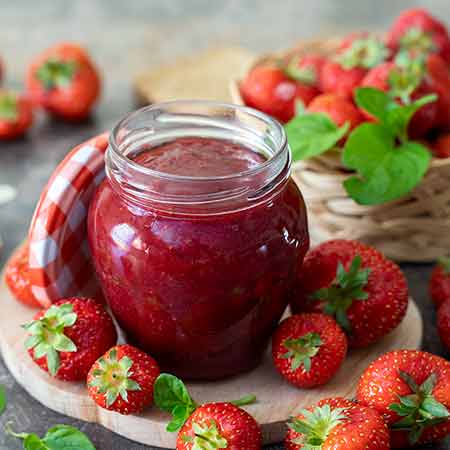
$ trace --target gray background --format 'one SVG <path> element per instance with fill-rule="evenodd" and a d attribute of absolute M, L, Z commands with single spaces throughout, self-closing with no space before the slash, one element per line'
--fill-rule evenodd
<path fill-rule="evenodd" d="M 211 0 L 29 0 L 0 1 L 0 54 L 7 63 L 7 85 L 20 88 L 27 63 L 35 53 L 60 40 L 76 40 L 87 46 L 103 71 L 105 86 L 102 100 L 93 119 L 83 125 L 70 126 L 50 121 L 42 116 L 28 138 L 10 144 L 0 143 L 0 184 L 8 183 L 18 188 L 19 196 L 12 204 L 0 207 L 0 230 L 5 242 L 4 250 L 0 254 L 0 266 L 5 262 L 8 254 L 24 237 L 39 193 L 55 166 L 72 146 L 93 135 L 108 128 L 125 113 L 134 107 L 131 86 L 133 74 L 183 55 L 221 44 L 237 44 L 258 52 L 287 47 L 299 39 L 345 32 L 356 29 L 368 29 L 377 30 L 386 28 L 398 12 L 404 8 L 419 5 L 428 7 L 440 18 L 450 24 L 450 4 L 449 0 L 417 1 L 383 0 L 296 0 L 270 1 L 242 0 L 217 1 Z M 149 448 L 131 442 L 94 425 L 71 420 L 42 407 L 22 390 L 7 372 L 0 359 L 0 383 L 6 386 L 9 398 L 8 410 L 0 420 L 0 450 L 22 448 L 19 442 L 5 436 L 2 430 L 6 421 L 13 420 L 17 429 L 36 432 L 41 435 L 51 426 L 57 423 L 69 423 L 79 427 L 89 435 L 99 450 L 138 450 Z M 434 325 L 435 317 L 427 295 L 427 284 L 430 268 L 425 265 L 404 265 L 412 293 L 422 309 L 426 325 L 424 349 L 447 356 L 438 340 Z M 434 449 L 446 449 L 450 447 L 449 440 Z"/>

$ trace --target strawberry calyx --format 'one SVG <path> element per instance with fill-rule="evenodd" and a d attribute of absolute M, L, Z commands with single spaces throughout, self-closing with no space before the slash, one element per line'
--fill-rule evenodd
<path fill-rule="evenodd" d="M 284 71 L 289 78 L 293 79 L 309 86 L 313 86 L 317 85 L 318 81 L 318 76 L 317 72 L 313 66 L 305 67 L 300 67 L 299 65 L 302 57 L 293 57 L 287 66 Z"/>
<path fill-rule="evenodd" d="M 73 326 L 77 320 L 77 314 L 73 312 L 73 305 L 68 303 L 56 306 L 51 306 L 40 319 L 36 320 L 22 326 L 30 334 L 24 344 L 27 350 L 33 349 L 33 356 L 35 360 L 39 359 L 46 356 L 49 373 L 54 377 L 59 369 L 60 363 L 59 352 L 76 352 L 77 348 L 73 341 L 64 334 L 65 328 Z"/>
<path fill-rule="evenodd" d="M 291 441 L 305 450 L 319 450 L 326 441 L 331 431 L 338 425 L 349 418 L 345 415 L 346 408 L 337 408 L 331 409 L 330 405 L 327 404 L 315 407 L 312 411 L 304 409 L 299 412 L 305 417 L 302 419 L 294 418 L 288 423 L 288 427 L 302 435 Z"/>
<path fill-rule="evenodd" d="M 399 53 L 395 59 L 396 67 L 390 70 L 388 77 L 389 91 L 389 95 L 393 98 L 398 98 L 405 104 L 411 104 L 411 96 L 415 90 L 419 87 L 423 80 L 426 70 L 425 59 L 421 57 L 416 58 L 412 58 L 406 53 Z"/>
<path fill-rule="evenodd" d="M 8 121 L 13 122 L 17 121 L 19 114 L 18 110 L 17 97 L 14 93 L 0 93 L 0 119 Z"/>
<path fill-rule="evenodd" d="M 393 403 L 388 408 L 396 413 L 403 418 L 392 425 L 392 429 L 408 431 L 409 442 L 413 445 L 417 443 L 426 427 L 433 426 L 446 421 L 450 416 L 448 409 L 441 403 L 436 400 L 433 395 L 433 390 L 436 384 L 437 378 L 436 374 L 432 374 L 419 386 L 408 373 L 399 370 L 399 376 L 408 386 L 411 390 L 412 394 L 404 396 L 399 396 L 399 403 Z"/>
<path fill-rule="evenodd" d="M 126 356 L 118 359 L 117 351 L 114 347 L 107 355 L 107 357 L 102 357 L 97 361 L 98 367 L 92 372 L 93 378 L 90 382 L 89 386 L 97 388 L 100 394 L 105 394 L 106 404 L 109 407 L 114 404 L 119 396 L 126 402 L 128 402 L 128 391 L 137 391 L 141 390 L 140 385 L 134 380 L 130 378 L 133 374 L 131 370 L 134 362 L 130 357 Z"/>
<path fill-rule="evenodd" d="M 341 262 L 338 262 L 337 270 L 335 279 L 328 288 L 322 288 L 314 292 L 311 297 L 314 300 L 324 302 L 323 312 L 334 317 L 340 326 L 348 332 L 351 332 L 351 327 L 347 315 L 347 311 L 355 300 L 362 301 L 368 299 L 368 294 L 364 289 L 368 282 L 369 275 L 372 269 L 368 268 L 361 268 L 362 260 L 358 254 L 352 261 L 349 269 L 347 272 Z"/>
<path fill-rule="evenodd" d="M 349 47 L 344 50 L 341 54 L 336 57 L 336 60 L 343 68 L 348 70 L 357 67 L 368 69 L 371 69 L 386 60 L 389 55 L 389 51 L 382 41 L 372 36 L 365 38 L 355 39 Z"/>
<path fill-rule="evenodd" d="M 443 272 L 445 275 L 449 275 L 450 273 L 450 257 L 440 257 L 438 261 L 439 266 L 441 267 Z"/>
<path fill-rule="evenodd" d="M 209 420 L 209 424 L 202 425 L 194 421 L 192 424 L 192 428 L 195 434 L 194 438 L 185 434 L 181 437 L 183 441 L 192 443 L 192 450 L 207 450 L 224 449 L 228 447 L 228 441 L 223 437 L 221 435 L 214 420 Z"/>
<path fill-rule="evenodd" d="M 309 372 L 311 368 L 311 359 L 319 353 L 320 348 L 323 343 L 319 334 L 314 332 L 310 332 L 297 339 L 285 339 L 282 344 L 288 351 L 280 357 L 282 358 L 291 360 L 291 367 L 293 372 L 303 365 L 305 372 Z"/>
<path fill-rule="evenodd" d="M 431 34 L 417 27 L 412 27 L 407 30 L 403 36 L 399 40 L 400 51 L 406 51 L 411 52 L 418 54 L 427 54 L 437 50 L 436 45 Z"/>
<path fill-rule="evenodd" d="M 155 404 L 158 408 L 171 414 L 173 419 L 168 423 L 166 430 L 170 432 L 175 432 L 182 428 L 189 417 L 199 406 L 192 398 L 186 386 L 180 379 L 173 375 L 165 373 L 161 373 L 155 381 L 154 386 L 154 400 Z M 236 406 L 244 406 L 255 402 L 257 398 L 253 395 L 247 395 L 237 400 L 229 401 Z M 211 447 L 214 448 L 227 448 L 225 447 Z M 207 449 L 210 447 L 198 447 Z"/>
<path fill-rule="evenodd" d="M 68 86 L 72 81 L 77 69 L 77 65 L 75 61 L 62 61 L 55 58 L 50 58 L 37 69 L 36 75 L 43 85 L 46 90 L 49 90 L 55 88 L 63 88 Z"/>

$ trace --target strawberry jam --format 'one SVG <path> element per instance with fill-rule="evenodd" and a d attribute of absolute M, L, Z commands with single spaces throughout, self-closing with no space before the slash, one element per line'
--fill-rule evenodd
<path fill-rule="evenodd" d="M 90 207 L 88 228 L 91 250 L 100 282 L 112 311 L 130 341 L 156 358 L 164 369 L 189 379 L 217 379 L 251 369 L 259 362 L 272 332 L 290 300 L 292 283 L 309 245 L 305 209 L 300 192 L 290 178 L 290 156 L 281 126 L 263 114 L 246 108 L 206 102 L 172 102 L 146 108 L 128 116 L 113 130 L 106 158 L 107 177 L 98 188 Z"/>

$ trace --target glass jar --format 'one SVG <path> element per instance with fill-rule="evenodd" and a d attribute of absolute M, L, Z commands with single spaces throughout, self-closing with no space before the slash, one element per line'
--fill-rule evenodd
<path fill-rule="evenodd" d="M 99 187 L 91 203 L 88 220 L 89 241 L 98 277 L 111 310 L 130 341 L 156 358 L 164 369 L 188 379 L 216 379 L 252 369 L 259 362 L 273 330 L 289 302 L 294 280 L 309 244 L 305 206 L 300 192 L 290 177 L 290 153 L 282 125 L 261 112 L 245 107 L 206 101 L 175 101 L 150 106 L 129 114 L 114 128 L 106 155 L 106 178 Z"/>

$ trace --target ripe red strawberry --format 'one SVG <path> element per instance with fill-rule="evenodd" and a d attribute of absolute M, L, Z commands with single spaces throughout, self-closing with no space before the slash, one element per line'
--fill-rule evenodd
<path fill-rule="evenodd" d="M 437 94 L 439 98 L 435 101 L 438 109 L 435 123 L 436 127 L 446 131 L 450 131 L 450 73 L 448 63 L 436 54 L 430 54 L 426 60 L 426 70 L 425 77 L 430 86 L 431 91 Z"/>
<path fill-rule="evenodd" d="M 450 258 L 442 258 L 434 268 L 432 272 L 430 281 L 429 286 L 429 292 L 432 299 L 436 307 L 440 307 L 446 300 L 450 299 Z"/>
<path fill-rule="evenodd" d="M 236 450 L 255 450 L 261 448 L 261 432 L 257 423 L 250 415 L 238 407 L 255 402 L 256 398 L 250 395 L 235 401 L 219 403 L 210 403 L 199 406 L 191 397 L 186 387 L 182 381 L 173 375 L 162 373 L 155 382 L 154 391 L 155 403 L 158 408 L 172 414 L 172 419 L 166 429 L 170 432 L 179 431 L 176 448 L 186 450 L 224 448 Z"/>
<path fill-rule="evenodd" d="M 282 321 L 272 337 L 272 355 L 275 366 L 280 373 L 284 377 L 291 383 L 302 388 L 310 388 L 325 384 L 335 375 L 345 358 L 347 351 L 347 339 L 342 329 L 332 317 L 318 313 L 305 313 L 292 316 Z"/>
<path fill-rule="evenodd" d="M 437 327 L 440 338 L 442 342 L 448 351 L 450 351 L 450 298 L 447 298 L 441 305 L 438 310 L 437 315 Z"/>
<path fill-rule="evenodd" d="M 96 68 L 86 51 L 77 44 L 69 43 L 62 43 L 48 49 L 34 59 L 28 70 L 26 82 L 28 92 L 35 103 L 41 106 L 53 115 L 69 121 L 77 121 L 85 119 L 89 114 L 100 93 L 100 78 Z"/>
<path fill-rule="evenodd" d="M 289 63 L 286 70 L 289 77 L 309 86 L 312 86 L 318 89 L 320 80 L 321 71 L 323 66 L 327 59 L 321 55 L 315 54 L 306 54 L 308 55 L 296 56 Z M 317 89 L 317 95 L 319 92 Z"/>
<path fill-rule="evenodd" d="M 257 423 L 253 417 L 242 409 L 230 403 L 209 403 L 198 407 L 185 423 L 178 435 L 176 447 L 177 450 L 213 449 L 246 450 L 260 450 L 262 443 L 261 432 Z"/>
<path fill-rule="evenodd" d="M 362 375 L 357 390 L 357 400 L 362 404 L 372 407 L 382 414 L 391 431 L 391 448 L 407 447 L 411 445 L 422 444 L 442 439 L 450 433 L 450 416 L 448 408 L 450 407 L 450 363 L 444 359 L 426 352 L 415 350 L 400 350 L 386 353 L 373 362 Z"/>
<path fill-rule="evenodd" d="M 353 34 L 344 39 L 336 57 L 327 61 L 323 66 L 321 72 L 320 87 L 323 92 L 337 94 L 345 98 L 352 98 L 354 89 L 359 86 L 361 82 L 368 70 L 378 65 L 386 59 L 388 55 L 388 51 L 382 42 L 374 37 L 366 33 L 362 34 Z"/>
<path fill-rule="evenodd" d="M 97 405 L 108 410 L 115 411 L 125 415 L 139 413 L 152 403 L 154 383 L 160 372 L 159 368 L 155 360 L 145 353 L 130 345 L 118 345 L 109 350 L 95 362 L 89 372 L 87 379 L 88 392 Z"/>
<path fill-rule="evenodd" d="M 364 347 L 380 339 L 399 325 L 406 313 L 408 302 L 408 289 L 406 280 L 399 267 L 376 250 L 357 241 L 343 240 L 332 240 L 321 244 L 308 252 L 300 272 L 295 296 L 291 304 L 293 312 L 312 311 L 324 312 L 335 317 L 337 321 L 348 333 L 350 347 Z"/>
<path fill-rule="evenodd" d="M 73 297 L 59 300 L 50 307 L 36 314 L 33 321 L 23 326 L 29 335 L 25 343 L 28 352 L 35 363 L 53 376 L 62 380 L 71 381 L 84 380 L 90 368 L 97 358 L 117 342 L 117 332 L 110 316 L 103 307 L 93 299 Z"/>
<path fill-rule="evenodd" d="M 307 111 L 327 114 L 335 123 L 339 127 L 347 123 L 350 125 L 349 130 L 351 130 L 357 126 L 363 121 L 363 117 L 357 108 L 350 101 L 343 98 L 338 95 L 332 94 L 323 94 L 318 96 L 311 102 L 307 108 Z"/>
<path fill-rule="evenodd" d="M 0 140 L 10 140 L 24 135 L 31 126 L 33 122 L 33 113 L 31 101 L 27 97 L 11 92 L 2 90 L 0 93 Z"/>
<path fill-rule="evenodd" d="M 339 398 L 324 399 L 316 405 L 303 410 L 288 424 L 289 428 L 285 441 L 286 450 L 314 449 L 333 450 L 389 450 L 389 431 L 381 416 L 375 410 L 358 404 L 346 399 Z"/>
<path fill-rule="evenodd" d="M 388 46 L 395 51 L 402 50 L 413 51 L 417 54 L 422 53 L 436 52 L 448 62 L 450 62 L 450 39 L 445 25 L 430 14 L 425 9 L 417 8 L 413 8 L 402 12 L 394 22 L 388 33 L 387 40 Z"/>
<path fill-rule="evenodd" d="M 434 156 L 441 159 L 450 158 L 450 133 L 449 133 L 438 136 L 438 137 L 433 143 L 431 149 Z"/>
<path fill-rule="evenodd" d="M 26 305 L 32 307 L 39 307 L 41 306 L 31 291 L 31 286 L 29 274 L 29 266 L 28 261 L 29 247 L 27 242 L 18 249 L 15 252 L 7 263 L 5 271 L 5 282 L 17 300 Z"/>
<path fill-rule="evenodd" d="M 306 106 L 317 93 L 315 88 L 310 86 L 300 84 L 289 78 L 281 69 L 271 66 L 257 66 L 250 71 L 240 84 L 240 91 L 245 104 L 260 110 L 274 117 L 283 122 L 289 121 L 295 114 L 295 104 L 296 100 L 301 100 Z"/>
<path fill-rule="evenodd" d="M 426 95 L 435 93 L 430 84 L 425 78 L 425 69 L 419 62 L 403 59 L 405 66 L 400 66 L 393 62 L 386 62 L 368 72 L 362 81 L 360 86 L 368 86 L 376 88 L 388 93 L 402 104 L 407 104 L 412 100 L 416 100 Z M 411 137 L 415 138 L 419 138 L 423 136 L 432 128 L 436 125 L 438 114 L 438 107 L 436 102 L 431 102 L 420 108 L 414 115 L 411 120 L 408 131 Z M 366 116 L 371 117 L 366 112 Z"/>

